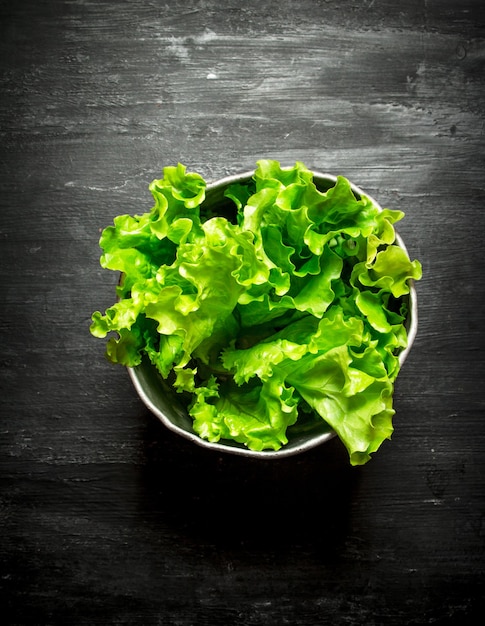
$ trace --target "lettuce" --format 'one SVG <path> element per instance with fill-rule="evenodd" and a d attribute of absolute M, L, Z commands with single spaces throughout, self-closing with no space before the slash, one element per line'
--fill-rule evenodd
<path fill-rule="evenodd" d="M 134 368 L 147 358 L 163 377 L 185 398 L 195 433 L 211 442 L 229 438 L 254 450 L 277 450 L 286 444 L 292 428 L 308 419 L 323 420 L 342 439 L 353 465 L 363 464 L 393 432 L 392 390 L 399 370 L 399 353 L 407 346 L 406 322 L 409 282 L 421 278 L 421 263 L 409 259 L 405 250 L 396 244 L 394 225 L 404 213 L 380 208 L 366 195 L 356 196 L 348 180 L 340 176 L 329 190 L 317 189 L 311 172 L 299 161 L 291 168 L 282 168 L 277 161 L 261 160 L 249 182 L 230 184 L 223 195 L 230 208 L 221 216 L 206 199 L 206 183 L 200 175 L 187 172 L 183 165 L 164 168 L 163 177 L 149 185 L 155 202 L 149 213 L 119 216 L 101 233 L 101 267 L 122 273 L 115 303 L 103 313 L 94 312 L 90 329 L 94 336 L 107 339 L 107 356 L 111 362 Z"/>

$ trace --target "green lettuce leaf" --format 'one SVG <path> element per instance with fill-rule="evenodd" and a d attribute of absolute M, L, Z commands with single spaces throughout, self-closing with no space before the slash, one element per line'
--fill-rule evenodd
<path fill-rule="evenodd" d="M 402 212 L 379 208 L 368 196 L 355 194 L 349 181 L 340 175 L 329 189 L 320 190 L 315 183 L 312 172 L 299 162 L 287 169 L 274 160 L 260 160 L 251 181 L 228 185 L 223 197 L 235 207 L 224 216 L 206 204 L 206 182 L 199 174 L 187 172 L 184 165 L 164 168 L 163 177 L 149 185 L 155 204 L 146 214 L 117 216 L 100 236 L 101 266 L 121 274 L 116 301 L 103 313 L 94 311 L 90 330 L 94 336 L 107 339 L 106 355 L 111 362 L 135 368 L 146 357 L 185 399 L 195 432 L 208 441 L 231 440 L 255 450 L 279 450 L 300 423 L 303 430 L 321 420 L 334 430 L 348 450 L 351 464 L 363 464 L 393 432 L 393 385 L 399 370 L 399 353 L 407 346 L 406 299 L 411 281 L 421 278 L 421 265 L 396 244 L 394 224 L 405 216 Z"/>

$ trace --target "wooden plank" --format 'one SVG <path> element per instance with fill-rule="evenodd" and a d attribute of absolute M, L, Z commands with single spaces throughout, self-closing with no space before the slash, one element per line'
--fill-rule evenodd
<path fill-rule="evenodd" d="M 485 429 L 482 384 L 484 369 L 482 247 L 484 220 L 484 28 L 482 2 L 475 0 L 300 0 L 171 2 L 75 0 L 0 2 L 0 284 L 0 463 L 0 596 L 8 624 L 145 624 L 149 625 L 376 624 L 466 623 L 483 613 Z M 147 185 L 167 166 L 181 162 L 210 179 L 253 168 L 259 158 L 274 158 L 289 166 L 299 159 L 317 170 L 346 175 L 385 205 L 407 213 L 399 228 L 412 257 L 422 260 L 424 275 L 418 286 L 420 332 L 395 386 L 395 433 L 367 466 L 351 469 L 338 439 L 299 457 L 264 463 L 210 453 L 165 430 L 139 401 L 125 371 L 104 361 L 104 343 L 89 336 L 90 313 L 112 303 L 117 276 L 99 268 L 98 234 L 117 214 L 146 212 L 153 204 Z"/>

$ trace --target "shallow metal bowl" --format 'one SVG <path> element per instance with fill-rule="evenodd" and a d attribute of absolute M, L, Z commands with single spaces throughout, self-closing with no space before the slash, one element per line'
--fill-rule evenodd
<path fill-rule="evenodd" d="M 192 426 L 192 419 L 181 402 L 180 397 L 161 377 L 154 366 L 148 361 L 144 361 L 138 366 L 127 369 L 136 390 L 141 399 L 147 407 L 167 428 L 201 446 L 220 452 L 225 452 L 250 457 L 265 458 L 281 458 L 297 454 L 322 444 L 333 438 L 336 434 L 323 421 L 312 430 L 298 435 L 288 436 L 289 442 L 278 451 L 253 451 L 236 442 L 227 440 L 214 443 L 204 440 L 195 433 Z M 224 197 L 224 192 L 228 185 L 235 183 L 244 183 L 250 180 L 255 170 L 223 178 L 207 185 L 206 197 L 202 206 L 206 209 L 216 209 L 220 215 L 226 205 L 229 211 L 234 209 L 231 201 Z M 415 285 L 411 282 L 409 296 L 409 313 L 406 325 L 408 336 L 408 346 L 398 355 L 401 367 L 409 353 L 417 332 L 417 303 Z M 336 176 L 314 172 L 314 181 L 319 191 L 325 191 L 336 184 Z M 369 198 L 380 208 L 379 204 L 370 196 L 355 185 L 351 183 L 353 190 L 357 197 L 364 195 Z M 406 250 L 405 244 L 397 234 L 396 243 Z"/>

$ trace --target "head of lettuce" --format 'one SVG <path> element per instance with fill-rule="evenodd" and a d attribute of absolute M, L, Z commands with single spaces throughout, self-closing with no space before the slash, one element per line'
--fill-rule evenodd
<path fill-rule="evenodd" d="M 347 178 L 338 176 L 334 185 L 323 191 L 316 188 L 311 171 L 298 161 L 293 168 L 282 168 L 277 161 L 260 160 L 250 181 L 228 185 L 224 196 L 232 208 L 221 215 L 204 207 L 206 183 L 198 173 L 188 173 L 182 164 L 164 169 L 163 178 L 150 184 L 155 203 L 151 211 L 138 215 L 120 215 L 103 231 L 100 241 L 102 267 L 122 273 L 115 303 L 102 314 L 97 311 L 92 316 L 91 334 L 102 339 L 109 335 L 106 352 L 109 361 L 133 368 L 147 358 L 165 380 L 184 396 L 195 433 L 212 443 L 229 438 L 254 450 L 278 450 L 287 443 L 289 430 L 324 419 L 346 446 L 352 466 L 365 463 L 393 431 L 393 387 L 399 368 L 399 353 L 407 346 L 406 317 L 410 281 L 421 278 L 421 265 L 396 243 L 394 223 L 403 217 L 403 212 L 379 208 L 369 197 L 355 195 Z"/>

